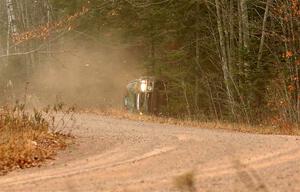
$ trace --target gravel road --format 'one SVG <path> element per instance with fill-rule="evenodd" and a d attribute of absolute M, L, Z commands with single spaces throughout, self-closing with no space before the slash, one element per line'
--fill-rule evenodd
<path fill-rule="evenodd" d="M 174 177 L 191 171 L 195 174 L 196 191 L 300 191 L 300 137 L 284 136 L 269 136 L 238 133 L 217 130 L 182 127 L 117 119 L 85 114 L 87 115 L 78 115 L 78 127 L 72 129 L 73 134 L 77 136 L 77 140 L 75 144 L 59 154 L 56 160 L 49 162 L 40 168 L 36 168 L 16 171 L 0 178 L 0 191 L 9 192 L 18 191 L 22 192 L 37 191 L 70 191 L 74 192 L 91 191 L 139 192 L 170 191 L 178 191 L 174 186 Z"/>

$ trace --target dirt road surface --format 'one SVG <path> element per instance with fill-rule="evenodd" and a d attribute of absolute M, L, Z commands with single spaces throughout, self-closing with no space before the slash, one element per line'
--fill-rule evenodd
<path fill-rule="evenodd" d="M 123 192 L 131 192 L 178 191 L 174 186 L 174 177 L 193 171 L 195 178 L 196 191 L 296 191 L 300 191 L 300 137 L 284 136 L 269 136 L 238 133 L 207 129 L 182 127 L 117 119 L 92 115 L 78 115 L 78 126 L 72 130 L 77 137 L 76 144 L 59 154 L 56 160 L 48 163 L 40 168 L 36 168 L 16 171 L 0 178 L 0 191 L 6 192 L 53 191 L 70 191 L 74 192 L 91 191 L 104 192 L 108 191 Z"/>

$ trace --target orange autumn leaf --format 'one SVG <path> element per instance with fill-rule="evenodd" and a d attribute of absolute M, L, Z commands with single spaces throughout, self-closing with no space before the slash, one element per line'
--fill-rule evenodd
<path fill-rule="evenodd" d="M 288 86 L 288 91 L 291 92 L 295 91 L 296 90 L 295 86 L 291 85 Z"/>
<path fill-rule="evenodd" d="M 72 15 L 66 17 L 59 21 L 56 21 L 52 23 L 46 23 L 45 25 L 41 25 L 36 28 L 32 29 L 31 31 L 27 31 L 22 33 L 18 33 L 12 34 L 12 39 L 14 43 L 21 43 L 32 39 L 36 39 L 45 40 L 49 37 L 52 32 L 58 31 L 61 29 L 67 29 L 69 32 L 72 28 L 71 23 L 81 16 L 85 14 L 89 11 L 89 8 L 88 8 L 84 6 L 78 12 Z"/>
<path fill-rule="evenodd" d="M 290 58 L 295 54 L 291 51 L 290 50 L 286 51 L 284 54 L 283 52 L 283 57 L 286 58 Z"/>

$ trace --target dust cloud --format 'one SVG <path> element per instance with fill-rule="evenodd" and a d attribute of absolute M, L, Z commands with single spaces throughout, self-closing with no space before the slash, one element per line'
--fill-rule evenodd
<path fill-rule="evenodd" d="M 105 45 L 91 41 L 81 40 L 64 39 L 57 43 L 52 45 L 50 50 L 58 50 L 49 52 L 45 51 L 43 64 L 38 65 L 35 69 L 35 73 L 29 80 L 28 92 L 34 105 L 44 105 L 59 102 L 63 102 L 69 105 L 76 105 L 80 107 L 91 107 L 95 108 L 114 107 L 121 107 L 126 85 L 129 81 L 138 77 L 143 73 L 140 67 L 137 50 L 131 48 L 118 46 Z"/>

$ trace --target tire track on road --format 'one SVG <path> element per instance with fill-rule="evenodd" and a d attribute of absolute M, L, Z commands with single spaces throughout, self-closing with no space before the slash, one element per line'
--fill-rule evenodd
<path fill-rule="evenodd" d="M 19 178 L 15 178 L 15 177 L 0 181 L 0 185 L 3 185 L 8 187 L 13 185 L 17 185 L 42 181 L 60 178 L 83 174 L 88 172 L 97 171 L 103 169 L 107 169 L 132 163 L 135 163 L 143 160 L 161 155 L 171 151 L 175 149 L 175 147 L 166 147 L 162 148 L 158 148 L 146 153 L 136 157 L 130 158 L 130 159 L 118 162 L 105 164 L 103 161 L 93 163 L 89 163 L 100 158 L 108 155 L 117 154 L 113 151 L 91 158 L 88 162 L 84 160 L 73 162 L 67 167 L 62 167 L 51 174 L 42 176 L 40 176 L 44 174 L 37 174 L 20 176 Z M 117 157 L 122 155 L 119 150 Z M 114 155 L 111 160 L 116 159 Z M 105 160 L 109 162 L 109 159 Z"/>

